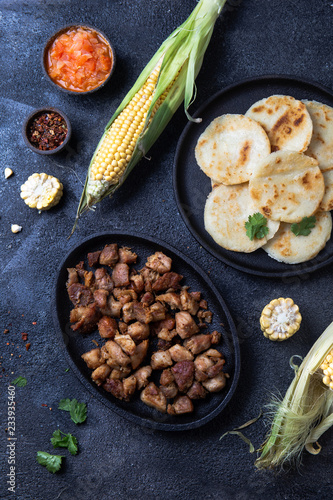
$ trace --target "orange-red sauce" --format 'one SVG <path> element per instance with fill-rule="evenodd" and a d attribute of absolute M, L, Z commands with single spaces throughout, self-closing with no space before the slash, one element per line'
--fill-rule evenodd
<path fill-rule="evenodd" d="M 83 92 L 95 89 L 104 82 L 111 72 L 112 64 L 112 53 L 109 45 L 104 38 L 95 31 L 87 28 L 79 27 L 73 27 L 56 38 L 49 48 L 46 60 L 46 68 L 49 75 L 54 82 L 65 89 L 78 92 Z"/>

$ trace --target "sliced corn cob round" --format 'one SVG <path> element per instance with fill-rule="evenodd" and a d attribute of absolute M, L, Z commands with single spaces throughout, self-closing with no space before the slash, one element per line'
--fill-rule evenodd
<path fill-rule="evenodd" d="M 324 376 L 323 377 L 323 383 L 328 386 L 332 391 L 333 389 L 333 348 L 326 357 L 322 364 L 321 364 L 320 368 L 323 372 Z"/>
<path fill-rule="evenodd" d="M 21 197 L 30 208 L 35 208 L 40 211 L 44 210 L 48 210 L 59 202 L 63 193 L 63 185 L 56 177 L 42 173 L 33 173 L 21 187 Z"/>
<path fill-rule="evenodd" d="M 272 300 L 268 305 L 266 305 L 261 314 L 260 321 L 261 330 L 262 330 L 265 337 L 273 341 L 282 341 L 290 337 L 297 332 L 300 327 L 302 317 L 297 306 L 291 298 L 280 298 Z"/>

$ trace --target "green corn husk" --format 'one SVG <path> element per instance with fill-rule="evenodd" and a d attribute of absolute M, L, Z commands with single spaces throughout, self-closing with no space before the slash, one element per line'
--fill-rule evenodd
<path fill-rule="evenodd" d="M 123 100 L 109 122 L 92 158 L 89 167 L 84 188 L 77 212 L 74 228 L 80 215 L 107 196 L 111 196 L 120 187 L 134 167 L 147 152 L 157 139 L 183 101 L 186 115 L 191 120 L 188 109 L 195 98 L 195 79 L 198 74 L 217 19 L 227 0 L 200 0 L 188 19 L 167 38 L 143 70 L 134 85 Z M 107 131 L 113 122 L 143 85 L 149 76 L 161 60 L 162 63 L 153 99 L 150 106 L 143 131 L 139 137 L 131 158 L 123 174 L 116 183 L 105 186 L 104 192 L 99 197 L 94 197 L 89 193 L 87 188 L 91 167 L 99 147 L 102 142 Z M 167 96 L 152 118 L 151 113 L 157 101 L 168 88 Z"/>
<path fill-rule="evenodd" d="M 273 402 L 271 406 L 273 411 L 273 420 L 269 434 L 265 442 L 260 449 L 260 455 L 255 464 L 258 469 L 279 469 L 286 465 L 296 465 L 300 462 L 302 453 L 304 449 L 313 454 L 319 453 L 320 445 L 316 442 L 326 430 L 333 425 L 333 391 L 322 382 L 323 374 L 320 370 L 320 366 L 333 346 L 333 323 L 331 323 L 312 347 L 296 372 L 294 379 L 289 387 L 283 400 Z"/>

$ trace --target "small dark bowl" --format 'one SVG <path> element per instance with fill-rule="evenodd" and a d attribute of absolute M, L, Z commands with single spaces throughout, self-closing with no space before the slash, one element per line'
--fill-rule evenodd
<path fill-rule="evenodd" d="M 100 30 L 86 24 L 74 23 L 64 27 L 60 29 L 50 37 L 45 46 L 42 55 L 42 65 L 44 73 L 53 86 L 62 91 L 69 94 L 79 95 L 83 95 L 90 94 L 99 90 L 106 85 L 109 81 L 114 71 L 116 60 L 116 55 L 113 47 L 111 43 L 105 34 Z M 55 39 L 72 28 L 80 28 L 91 30 L 97 33 L 109 47 L 111 53 L 112 59 L 111 71 L 105 80 L 96 87 L 90 90 L 86 91 L 78 91 L 67 89 L 57 84 L 50 76 L 47 70 L 47 64 L 48 52 Z"/>
<path fill-rule="evenodd" d="M 67 116 L 63 112 L 56 108 L 50 107 L 47 107 L 38 109 L 29 114 L 24 123 L 23 126 L 22 132 L 25 143 L 31 150 L 39 154 L 44 155 L 50 155 L 58 153 L 64 149 L 68 143 L 71 137 L 72 128 L 69 120 Z M 34 146 L 34 144 L 30 142 L 29 137 L 29 127 L 34 118 L 42 114 L 49 112 L 53 112 L 58 114 L 63 117 L 66 123 L 67 127 L 67 134 L 64 140 L 61 145 L 53 149 L 45 150 L 41 150 Z"/>

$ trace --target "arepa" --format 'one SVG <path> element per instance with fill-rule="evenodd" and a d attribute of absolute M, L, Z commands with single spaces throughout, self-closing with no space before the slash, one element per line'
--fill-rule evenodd
<path fill-rule="evenodd" d="M 204 215 L 204 221 L 205 229 L 215 241 L 219 245 L 228 250 L 247 253 L 252 252 L 264 245 L 270 237 L 271 239 L 278 229 L 280 223 L 267 220 L 268 234 L 264 238 L 251 240 L 246 234 L 245 222 L 248 220 L 249 216 L 255 213 L 251 199 L 249 194 L 248 183 L 244 183 L 239 185 L 229 186 L 221 184 L 215 187 L 208 196 L 206 201 Z"/>
<path fill-rule="evenodd" d="M 293 223 L 298 222 L 304 217 L 313 215 L 318 209 L 324 195 L 325 188 L 324 179 L 316 160 L 301 153 L 286 151 L 272 153 L 258 164 L 254 170 L 249 183 L 250 196 L 256 209 L 265 216 L 273 220 Z"/>
<path fill-rule="evenodd" d="M 261 126 L 256 122 L 250 118 L 239 114 L 228 114 L 217 117 L 213 120 L 199 137 L 195 150 L 195 155 L 197 163 L 206 175 L 218 183 L 222 183 L 227 185 L 240 184 L 248 181 L 254 166 L 259 160 L 265 157 L 271 152 L 269 139 Z"/>
<path fill-rule="evenodd" d="M 291 96 L 279 95 L 272 95 L 253 104 L 245 114 L 247 116 L 257 121 L 263 127 L 267 134 L 271 143 L 272 151 L 285 150 L 304 152 L 310 143 L 313 127 L 311 118 L 304 103 Z"/>
<path fill-rule="evenodd" d="M 328 211 L 333 210 L 333 170 L 329 170 L 329 171 L 322 172 L 323 174 L 325 185 L 325 192 L 319 208 L 322 211 Z"/>
<path fill-rule="evenodd" d="M 322 171 L 325 171 L 333 169 L 333 108 L 329 106 L 316 101 L 303 100 L 310 115 L 313 123 L 313 132 L 310 144 L 305 153 L 317 160 Z"/>
<path fill-rule="evenodd" d="M 291 230 L 291 224 L 285 223 L 281 223 L 279 229 L 273 238 L 268 241 L 263 248 L 271 258 L 280 262 L 291 264 L 295 264 L 305 262 L 312 259 L 325 247 L 326 243 L 330 237 L 332 228 L 332 220 L 330 212 L 319 212 L 315 214 L 316 220 L 315 226 L 308 236 L 296 236 Z"/>

